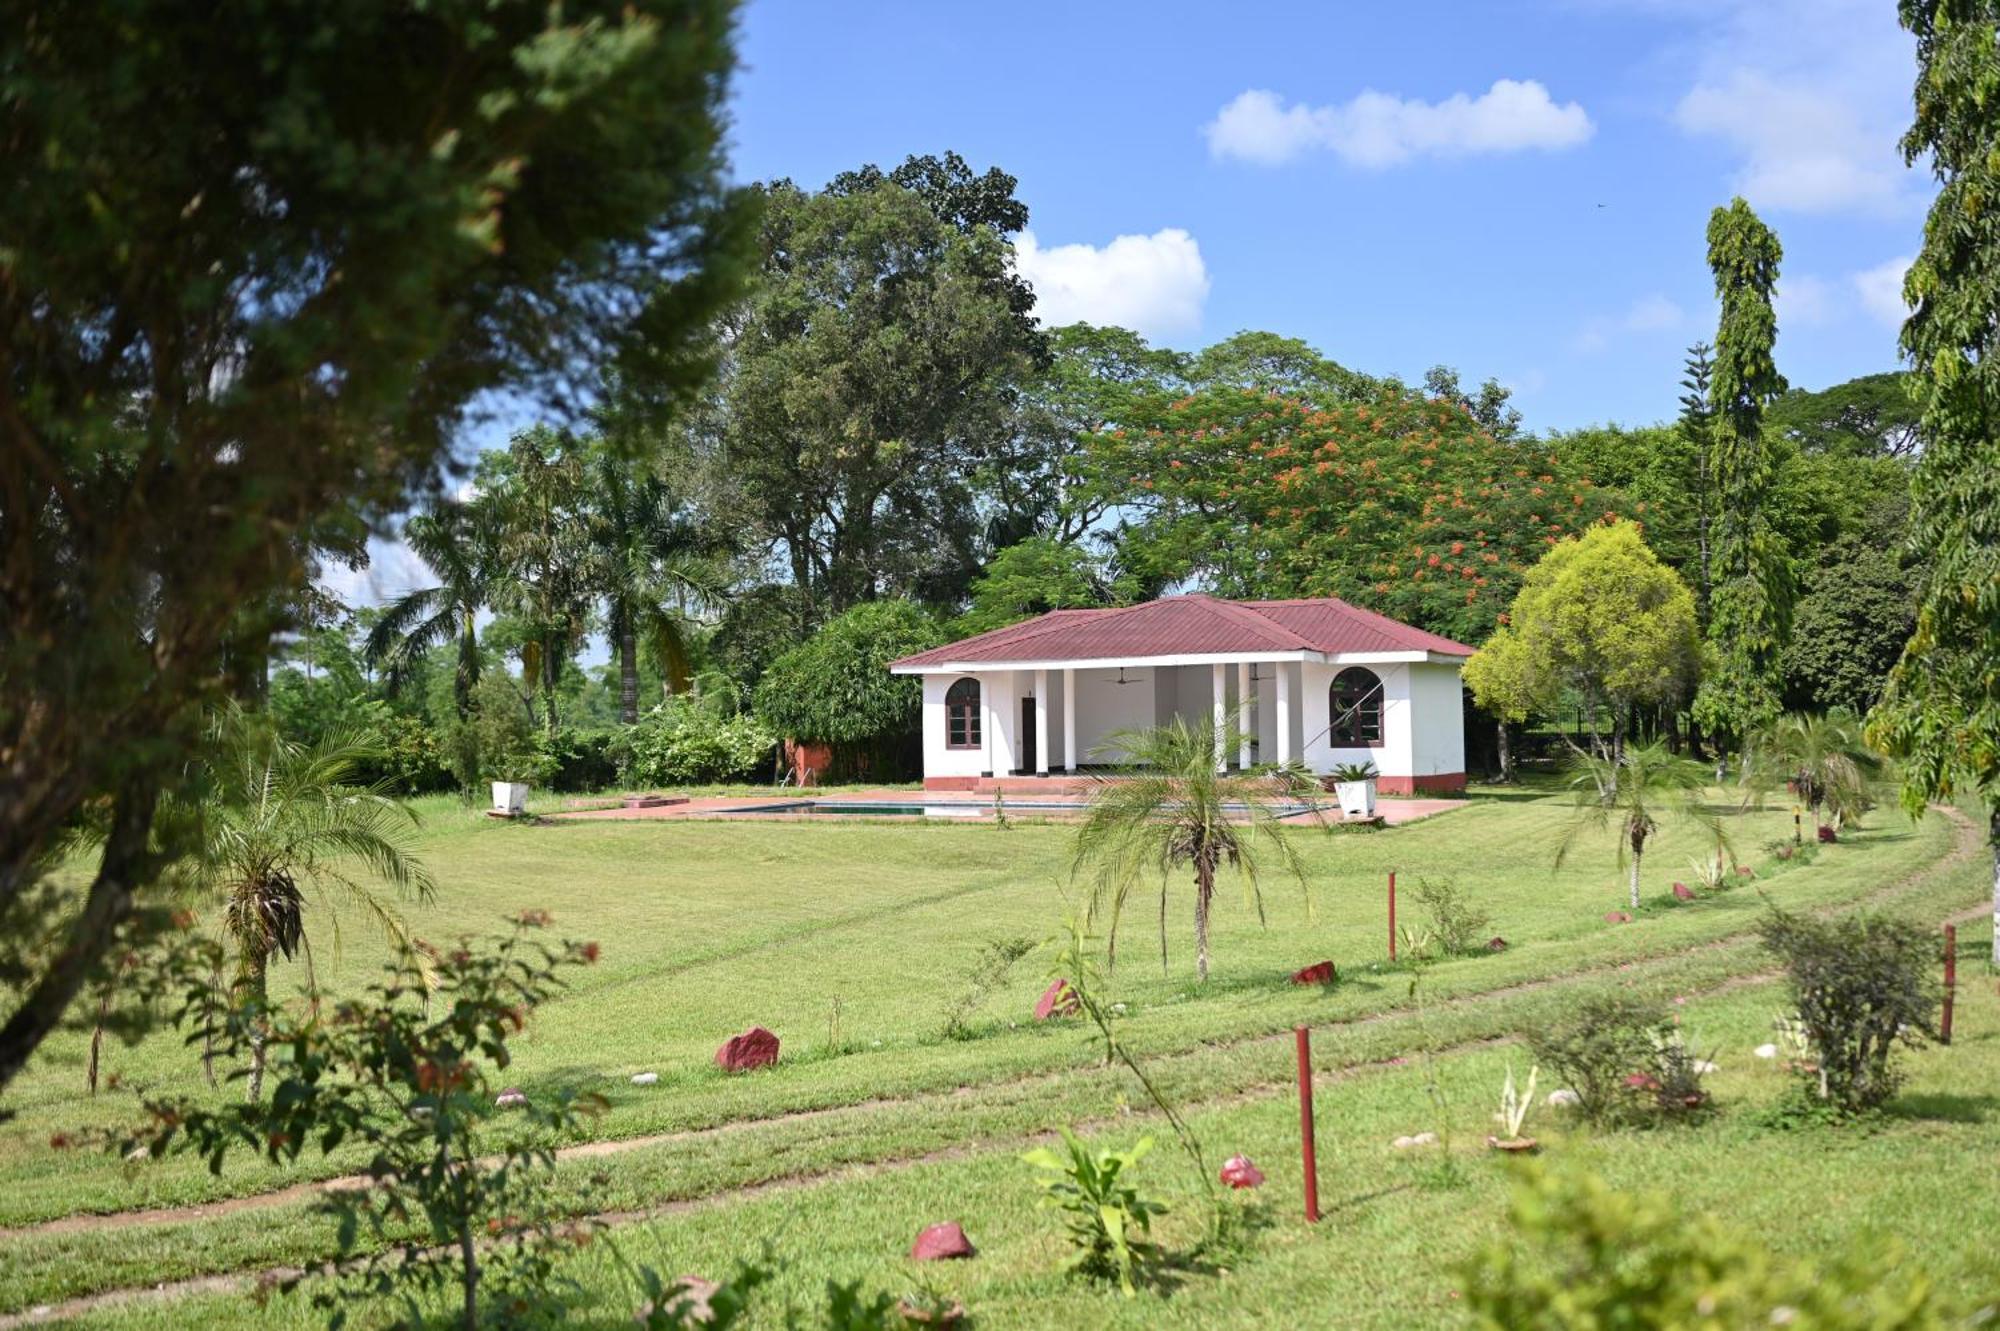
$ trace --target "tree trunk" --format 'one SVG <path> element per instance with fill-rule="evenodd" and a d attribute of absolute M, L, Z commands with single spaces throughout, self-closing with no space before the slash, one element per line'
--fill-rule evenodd
<path fill-rule="evenodd" d="M 1196 867 L 1197 893 L 1195 907 L 1195 917 L 1198 982 L 1206 982 L 1209 970 L 1209 909 L 1213 891 L 1213 867 L 1198 861 Z"/>
<path fill-rule="evenodd" d="M 135 889 L 151 878 L 153 870 L 148 853 L 148 839 L 158 795 L 148 773 L 138 773 L 117 795 L 96 876 L 63 945 L 35 985 L 19 998 L 0 1033 L 0 1088 L 4 1088 L 21 1071 L 31 1054 L 55 1027 L 83 985 L 93 965 L 111 946 L 117 929 L 129 914 Z"/>
<path fill-rule="evenodd" d="M 1640 887 L 1642 852 L 1635 850 L 1632 858 L 1629 881 L 1629 893 L 1631 909 L 1636 913 L 1640 908 Z"/>
<path fill-rule="evenodd" d="M 620 682 L 620 719 L 624 725 L 635 725 L 638 720 L 638 699 L 639 689 L 636 632 L 633 615 L 627 610 L 618 615 L 618 639 Z"/>
<path fill-rule="evenodd" d="M 1994 965 L 2000 966 L 2000 799 L 1989 810 L 1989 844 L 1992 851 L 1994 872 L 1993 879 L 1994 935 L 1992 960 Z"/>
<path fill-rule="evenodd" d="M 558 706 L 556 692 L 560 674 L 560 667 L 555 640 L 552 634 L 544 643 L 542 664 L 545 731 L 551 738 L 557 733 L 559 725 Z"/>
<path fill-rule="evenodd" d="M 1496 725 L 1497 756 L 1499 769 L 1499 781 L 1504 784 L 1512 782 L 1514 774 L 1508 723 L 1505 718 L 1500 718 Z"/>
<path fill-rule="evenodd" d="M 246 1088 L 246 1101 L 253 1104 L 260 1099 L 266 1064 L 266 1022 L 268 1015 L 268 952 L 246 949 L 243 974 L 239 987 L 240 998 L 249 1000 L 255 1007 L 250 1033 L 251 1066 Z"/>

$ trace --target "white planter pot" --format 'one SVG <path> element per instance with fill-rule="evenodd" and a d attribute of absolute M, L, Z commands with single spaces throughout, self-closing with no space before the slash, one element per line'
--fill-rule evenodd
<path fill-rule="evenodd" d="M 1336 792 L 1344 815 L 1350 817 L 1373 817 L 1375 809 L 1376 782 L 1370 781 L 1336 783 Z"/>
<path fill-rule="evenodd" d="M 524 811 L 525 803 L 530 787 L 525 783 L 494 781 L 492 785 L 493 805 L 495 811 L 517 816 Z"/>

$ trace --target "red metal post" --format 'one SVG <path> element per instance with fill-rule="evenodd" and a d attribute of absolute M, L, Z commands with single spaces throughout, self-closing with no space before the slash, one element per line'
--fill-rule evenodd
<path fill-rule="evenodd" d="M 1950 1045 L 1951 1038 L 1956 980 L 1956 936 L 1955 925 L 1947 923 L 1944 927 L 1945 944 L 1944 965 L 1944 980 L 1940 1030 L 1940 1044 Z"/>
<path fill-rule="evenodd" d="M 1317 1223 L 1320 1218 L 1317 1181 L 1312 1069 L 1308 1027 L 1300 1026 L 1295 1029 L 1298 1068 L 1304 1185 L 1305 1213 L 1309 1222 Z"/>
<path fill-rule="evenodd" d="M 1388 955 L 1391 962 L 1395 962 L 1397 945 L 1396 909 L 1396 873 L 1392 869 L 1388 876 Z"/>

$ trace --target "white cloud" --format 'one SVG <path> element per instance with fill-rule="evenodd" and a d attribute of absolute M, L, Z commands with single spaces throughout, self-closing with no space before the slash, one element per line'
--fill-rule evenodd
<path fill-rule="evenodd" d="M 1315 107 L 1298 102 L 1287 107 L 1274 91 L 1246 90 L 1225 106 L 1204 129 L 1212 155 L 1266 165 L 1282 164 L 1316 148 L 1330 151 L 1351 165 L 1376 169 L 1397 165 L 1422 155 L 1442 157 L 1573 147 L 1587 141 L 1595 129 L 1584 109 L 1574 101 L 1558 105 L 1539 81 L 1500 79 L 1476 99 L 1461 92 L 1435 104 L 1369 90 L 1344 103 Z"/>
<path fill-rule="evenodd" d="M 1694 20 L 1688 86 L 1672 115 L 1683 131 L 1727 144 L 1737 160 L 1727 184 L 1759 208 L 1809 213 L 1905 214 L 1919 205 L 1923 183 L 1902 164 L 1897 140 L 1907 123 L 1913 77 L 1912 38 L 1897 26 L 1894 7 L 1875 0 L 1705 0 L 1668 8 Z M 1628 5 L 1653 8 L 1658 0 L 1627 0 Z"/>
<path fill-rule="evenodd" d="M 1673 301 L 1662 294 L 1654 293 L 1635 300 L 1627 309 L 1617 315 L 1593 317 L 1586 322 L 1576 341 L 1577 350 L 1594 353 L 1605 349 L 1619 334 L 1643 334 L 1667 331 L 1681 328 L 1686 320 L 1685 312 Z"/>
<path fill-rule="evenodd" d="M 369 562 L 361 569 L 351 569 L 340 563 L 332 563 L 322 570 L 318 585 L 349 607 L 360 608 L 384 604 L 414 590 L 435 585 L 435 577 L 423 560 L 400 538 L 372 537 L 367 543 Z"/>
<path fill-rule="evenodd" d="M 1864 308 L 1879 321 L 1892 328 L 1900 329 L 1909 312 L 1903 297 L 1904 278 L 1912 262 L 1911 257 L 1896 257 L 1875 267 L 1852 274 L 1850 279 Z"/>
<path fill-rule="evenodd" d="M 1151 338 L 1197 330 L 1211 282 L 1196 240 L 1185 229 L 1167 228 L 1150 235 L 1120 235 L 1102 247 L 1078 243 L 1044 248 L 1031 230 L 1022 232 L 1015 245 L 1016 268 L 1036 291 L 1036 315 L 1045 326 L 1057 326 L 1080 321 L 1129 327 Z"/>
<path fill-rule="evenodd" d="M 1783 276 L 1775 290 L 1773 304 L 1780 334 L 1790 327 L 1812 327 L 1826 324 L 1834 316 L 1837 299 L 1833 286 L 1821 278 L 1805 274 Z"/>

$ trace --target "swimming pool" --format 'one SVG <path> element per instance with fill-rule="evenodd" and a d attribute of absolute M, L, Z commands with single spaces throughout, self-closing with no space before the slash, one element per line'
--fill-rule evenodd
<path fill-rule="evenodd" d="M 997 807 L 992 801 L 946 800 L 890 801 L 806 798 L 728 809 L 723 817 L 771 815 L 806 816 L 990 818 Z M 1031 816 L 1042 813 L 1073 814 L 1088 808 L 1088 801 L 1035 799 L 1006 802 L 1002 807 L 1015 816 Z M 1301 803 L 1285 807 L 1284 817 L 1337 810 L 1337 806 L 1327 803 Z M 1248 814 L 1249 806 L 1238 803 L 1223 806 L 1226 813 Z"/>

